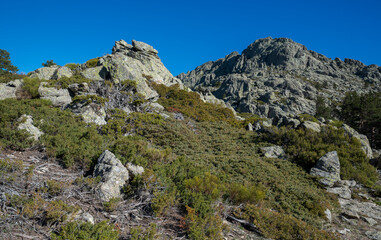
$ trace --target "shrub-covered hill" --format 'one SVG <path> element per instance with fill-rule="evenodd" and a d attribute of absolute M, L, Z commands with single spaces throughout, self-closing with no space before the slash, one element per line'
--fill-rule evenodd
<path fill-rule="evenodd" d="M 337 121 L 321 121 L 308 114 L 297 115 L 284 126 L 273 126 L 270 119 L 250 113 L 237 113 L 207 92 L 201 94 L 188 90 L 164 68 L 157 55 L 157 51 L 150 46 L 136 41 L 131 45 L 119 40 L 110 55 L 91 60 L 84 64 L 70 64 L 63 67 L 49 65 L 19 79 L 2 79 L 0 85 L 0 230 L 0 238 L 12 239 L 241 239 L 339 239 L 343 236 L 352 239 L 373 238 L 381 229 L 381 190 L 376 169 L 369 164 L 370 145 L 366 138 L 347 125 Z M 321 175 L 309 174 L 320 170 Z"/>

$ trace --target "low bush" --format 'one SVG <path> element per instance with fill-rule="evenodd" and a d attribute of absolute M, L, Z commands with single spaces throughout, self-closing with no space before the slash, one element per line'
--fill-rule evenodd
<path fill-rule="evenodd" d="M 160 97 L 158 102 L 162 105 L 167 109 L 176 109 L 185 115 L 198 121 L 224 121 L 235 120 L 235 116 L 231 110 L 222 106 L 204 102 L 201 100 L 199 95 L 195 92 L 189 92 L 185 90 L 180 89 L 178 85 L 175 85 L 168 87 L 164 85 L 153 83 L 151 83 L 154 89 L 159 93 Z"/>
<path fill-rule="evenodd" d="M 321 230 L 307 224 L 306 223 L 288 215 L 284 214 L 262 207 L 249 204 L 245 206 L 243 210 L 236 210 L 235 215 L 239 218 L 243 218 L 247 220 L 257 226 L 260 231 L 266 238 L 277 239 L 291 240 L 298 239 L 306 239 L 327 240 L 340 239 L 332 233 Z"/>
<path fill-rule="evenodd" d="M 283 127 L 278 129 L 274 129 L 272 133 L 267 136 L 267 139 L 275 144 L 282 145 L 285 147 L 286 152 L 292 160 L 303 167 L 308 171 L 316 164 L 317 160 L 328 152 L 337 151 L 341 166 L 341 179 L 353 179 L 361 183 L 371 187 L 376 182 L 377 178 L 376 170 L 368 161 L 365 154 L 361 148 L 361 143 L 356 139 L 345 135 L 343 129 L 336 129 L 330 126 L 322 127 L 322 131 L 319 133 L 309 130 L 300 129 L 296 130 Z"/>
<path fill-rule="evenodd" d="M 86 66 L 89 68 L 91 68 L 96 67 L 99 61 L 99 58 L 93 58 L 95 59 L 91 59 L 86 62 Z"/>
<path fill-rule="evenodd" d="M 103 239 L 112 240 L 119 240 L 119 234 L 117 230 L 111 225 L 109 225 L 107 221 L 103 221 L 95 224 L 94 225 L 90 223 L 86 222 L 80 222 L 76 221 L 74 222 L 70 222 L 61 227 L 60 231 L 56 233 L 51 233 L 52 240 L 105 240 Z"/>

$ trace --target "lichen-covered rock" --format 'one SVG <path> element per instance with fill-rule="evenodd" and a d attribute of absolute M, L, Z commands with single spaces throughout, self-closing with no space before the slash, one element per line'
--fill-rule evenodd
<path fill-rule="evenodd" d="M 82 76 L 88 79 L 93 80 L 100 81 L 105 79 L 107 75 L 107 70 L 102 66 L 96 66 L 98 67 L 88 68 L 87 68 L 80 73 Z"/>
<path fill-rule="evenodd" d="M 269 147 L 261 147 L 260 150 L 261 150 L 264 157 L 271 158 L 283 158 L 285 157 L 285 153 L 282 147 L 280 146 L 271 146 Z"/>
<path fill-rule="evenodd" d="M 134 40 L 132 40 L 132 45 L 135 50 L 140 51 L 144 51 L 155 55 L 159 52 L 151 46 L 143 42 L 138 41 Z"/>
<path fill-rule="evenodd" d="M 125 41 L 121 40 L 115 43 L 112 54 L 104 56 L 100 60 L 100 64 L 104 67 L 108 77 L 113 81 L 117 83 L 124 80 L 132 80 L 137 82 L 137 91 L 147 99 L 154 99 L 158 97 L 158 94 L 148 86 L 147 82 L 154 82 L 164 84 L 168 86 L 175 84 L 178 84 L 182 87 L 181 81 L 173 76 L 165 67 L 157 55 L 157 51 L 153 49 L 153 47 L 147 44 L 133 40 L 133 46 L 129 45 Z"/>
<path fill-rule="evenodd" d="M 144 172 L 144 168 L 140 166 L 132 164 L 133 163 L 127 163 L 127 168 L 129 171 L 133 176 L 142 175 Z"/>
<path fill-rule="evenodd" d="M 23 114 L 18 120 L 20 123 L 18 127 L 19 130 L 25 130 L 32 136 L 30 137 L 36 141 L 37 141 L 42 134 L 43 136 L 43 132 L 39 129 L 33 125 L 33 120 L 32 116 Z"/>
<path fill-rule="evenodd" d="M 345 134 L 346 134 L 359 140 L 361 144 L 361 147 L 364 152 L 369 159 L 371 159 L 373 158 L 373 154 L 372 149 L 369 142 L 368 138 L 364 135 L 363 134 L 359 134 L 357 131 L 346 124 L 343 124 L 341 128 L 344 130 Z"/>
<path fill-rule="evenodd" d="M 51 67 L 45 67 L 37 69 L 34 71 L 28 74 L 30 78 L 37 78 L 43 80 L 48 80 L 53 79 L 53 78 L 59 67 L 60 66 L 55 65 Z"/>
<path fill-rule="evenodd" d="M 39 87 L 38 90 L 41 99 L 46 99 L 51 101 L 53 105 L 53 106 L 60 107 L 65 107 L 69 104 L 70 104 L 72 100 L 70 95 L 68 89 L 59 89 L 52 87 L 45 86 L 49 83 L 45 82 L 42 82 Z"/>
<path fill-rule="evenodd" d="M 0 100 L 6 99 L 9 98 L 17 98 L 16 93 L 21 87 L 23 83 L 23 80 L 16 79 L 18 80 L 11 81 L 7 83 L 0 83 Z"/>
<path fill-rule="evenodd" d="M 352 193 L 350 189 L 348 188 L 350 187 L 344 186 L 343 187 L 339 187 L 327 188 L 327 191 L 331 193 L 335 194 L 342 198 L 347 199 L 351 199 L 351 193 Z"/>
<path fill-rule="evenodd" d="M 68 88 L 73 94 L 74 95 L 83 95 L 87 94 L 90 90 L 89 85 L 86 83 L 76 83 L 69 85 Z"/>
<path fill-rule="evenodd" d="M 336 151 L 331 151 L 333 152 L 329 152 L 320 158 L 317 162 L 315 166 L 316 167 L 311 168 L 310 173 L 311 175 L 316 176 L 321 178 L 319 181 L 324 185 L 331 187 L 333 186 L 335 182 L 340 180 L 340 163 L 339 158 Z"/>
<path fill-rule="evenodd" d="M 60 78 L 65 77 L 69 78 L 73 76 L 73 72 L 68 67 L 64 66 L 63 67 L 59 67 L 55 73 L 54 74 L 53 78 L 56 79 L 62 79 Z"/>
<path fill-rule="evenodd" d="M 103 125 L 107 124 L 106 120 L 106 113 L 103 107 L 99 104 L 93 103 L 89 103 L 89 104 L 85 101 L 81 102 L 78 102 L 71 105 L 67 107 L 70 108 L 72 112 L 78 115 L 81 115 L 83 119 L 86 123 L 94 123 L 98 125 Z"/>
<path fill-rule="evenodd" d="M 112 198 L 122 198 L 121 191 L 123 186 L 129 178 L 129 173 L 126 167 L 124 167 L 120 160 L 116 158 L 114 154 L 107 150 L 105 150 L 98 159 L 98 163 L 95 165 L 93 176 L 96 177 L 100 176 L 101 180 L 99 184 L 96 188 L 96 192 L 99 198 L 103 201 L 108 201 Z"/>
<path fill-rule="evenodd" d="M 309 121 L 304 121 L 301 125 L 302 128 L 311 130 L 315 132 L 320 132 L 321 130 L 321 128 L 319 124 L 315 122 Z"/>

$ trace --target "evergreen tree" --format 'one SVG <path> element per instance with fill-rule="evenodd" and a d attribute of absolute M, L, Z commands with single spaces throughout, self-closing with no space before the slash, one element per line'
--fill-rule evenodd
<path fill-rule="evenodd" d="M 18 68 L 11 63 L 10 58 L 10 54 L 6 50 L 0 49 L 0 75 L 6 75 L 4 74 L 14 73 L 18 71 Z"/>
<path fill-rule="evenodd" d="M 342 103 L 340 114 L 341 118 L 349 125 L 353 127 L 361 133 L 366 135 L 370 141 L 372 146 L 376 148 L 381 148 L 381 92 L 372 92 L 360 95 L 355 92 L 350 92 L 346 94 L 346 95 Z"/>

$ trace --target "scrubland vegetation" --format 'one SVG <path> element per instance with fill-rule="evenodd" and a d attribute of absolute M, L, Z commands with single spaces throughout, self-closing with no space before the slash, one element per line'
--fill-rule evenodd
<path fill-rule="evenodd" d="M 151 192 L 154 196 L 151 203 L 152 215 L 158 217 L 166 216 L 174 208 L 179 209 L 183 217 L 179 225 L 191 239 L 221 239 L 226 227 L 223 223 L 223 218 L 229 215 L 254 223 L 265 237 L 276 239 L 335 239 L 334 234 L 324 231 L 322 223 L 325 216 L 324 211 L 338 206 L 336 197 L 326 192 L 308 172 L 320 157 L 330 151 L 337 150 L 341 162 L 343 179 L 353 179 L 371 187 L 376 180 L 375 169 L 369 165 L 359 142 L 344 135 L 342 131 L 327 125 L 320 134 L 301 129 L 271 128 L 261 134 L 244 130 L 247 123 L 261 119 L 251 115 L 244 121 L 238 121 L 231 110 L 201 101 L 197 93 L 180 90 L 178 86 L 166 87 L 162 85 L 153 85 L 160 95 L 159 103 L 163 105 L 169 113 L 182 113 L 185 120 L 165 119 L 157 113 L 136 113 L 128 114 L 118 108 L 107 111 L 108 123 L 102 127 L 85 123 L 71 112 L 52 107 L 49 101 L 38 99 L 38 80 L 25 78 L 23 88 L 29 95 L 29 99 L 9 99 L 0 101 L 0 148 L 5 149 L 23 150 L 38 146 L 43 147 L 49 157 L 56 159 L 64 168 L 81 169 L 90 174 L 100 154 L 107 149 L 114 153 L 124 165 L 129 162 L 145 167 L 145 173 L 140 177 L 134 177 L 123 190 L 126 197 L 132 197 L 142 190 Z M 7 205 L 19 208 L 24 217 L 42 219 L 45 223 L 59 222 L 63 224 L 50 235 L 54 239 L 118 239 L 118 230 L 102 221 L 94 225 L 78 222 L 65 222 L 65 218 L 76 209 L 63 201 L 45 201 L 40 194 L 58 195 L 62 192 L 58 184 L 51 180 L 45 188 L 10 201 Z M 17 130 L 18 120 L 24 113 L 33 116 L 34 124 L 45 133 L 38 142 L 32 141 L 24 130 Z M 259 156 L 259 147 L 273 144 L 283 145 L 290 160 L 266 158 Z M 157 228 L 153 225 L 148 229 L 131 229 L 131 239 L 155 239 Z M 20 172 L 22 163 L 4 161 L 0 162 L 0 171 Z M 106 99 L 90 96 L 78 97 L 73 101 L 90 101 L 102 104 Z M 83 81 L 76 78 L 50 82 L 57 87 Z M 104 203 L 104 210 L 112 212 L 120 199 Z M 85 176 L 75 184 L 91 184 L 92 178 Z M 87 63 L 93 66 L 97 61 L 92 60 Z M 309 116 L 305 116 L 306 120 L 311 120 Z"/>

